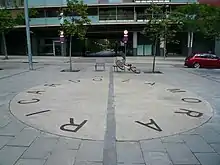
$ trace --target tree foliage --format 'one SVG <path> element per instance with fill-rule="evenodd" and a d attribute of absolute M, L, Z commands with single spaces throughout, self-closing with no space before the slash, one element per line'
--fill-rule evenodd
<path fill-rule="evenodd" d="M 164 5 L 151 4 L 146 10 L 145 13 L 145 18 L 147 21 L 147 22 L 143 31 L 143 34 L 147 36 L 152 41 L 156 44 L 160 39 L 160 41 L 173 42 L 179 42 L 174 39 L 176 35 L 177 31 L 178 21 L 177 17 L 173 17 L 170 13 L 170 11 L 166 9 L 166 6 Z"/>
<path fill-rule="evenodd" d="M 61 27 L 62 31 L 63 29 L 64 31 L 65 36 L 76 36 L 80 39 L 83 40 L 85 37 L 87 30 L 88 26 L 86 25 L 89 25 L 91 21 L 90 20 L 88 17 L 87 9 L 88 9 L 87 5 L 82 2 L 84 1 L 80 0 L 67 0 L 67 8 L 65 9 L 63 9 L 64 15 L 64 19 L 63 24 Z"/>
<path fill-rule="evenodd" d="M 166 5 L 160 5 L 152 3 L 146 10 L 145 13 L 145 20 L 147 20 L 145 27 L 143 31 L 143 34 L 147 36 L 154 44 L 153 49 L 153 64 L 152 71 L 154 74 L 155 70 L 155 65 L 156 51 L 157 45 L 159 41 L 164 43 L 164 47 L 168 42 L 173 42 L 177 43 L 178 41 L 179 40 L 175 40 L 176 32 L 177 34 L 177 28 L 175 27 L 179 26 L 180 20 L 179 22 L 178 17 L 174 17 L 170 12 Z"/>
<path fill-rule="evenodd" d="M 218 7 L 208 5 L 204 4 L 199 4 L 193 3 L 195 4 L 190 4 L 177 7 L 174 11 L 175 17 L 180 20 L 181 20 L 181 25 L 179 29 L 179 31 L 196 33 L 200 33 L 204 34 L 205 37 L 213 38 L 214 37 L 220 37 L 220 8 Z"/>
<path fill-rule="evenodd" d="M 25 19 L 24 12 L 20 10 L 15 14 L 11 13 L 14 11 L 12 10 L 10 10 L 6 8 L 2 8 L 4 9 L 0 9 L 0 32 L 1 32 L 7 33 L 8 32 L 16 26 L 19 25 L 23 25 L 25 23 Z M 36 9 L 29 9 L 29 15 L 30 17 L 34 17 L 38 13 Z"/>
<path fill-rule="evenodd" d="M 0 9 L 0 32 L 4 32 L 4 33 L 9 31 L 11 29 L 16 25 L 16 19 L 13 19 L 11 11 L 6 9 Z"/>

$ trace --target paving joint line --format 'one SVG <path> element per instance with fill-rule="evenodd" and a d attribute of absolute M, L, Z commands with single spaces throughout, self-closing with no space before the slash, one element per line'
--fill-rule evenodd
<path fill-rule="evenodd" d="M 109 74 L 109 87 L 108 100 L 107 109 L 106 124 L 106 128 L 104 140 L 103 157 L 103 165 L 117 165 L 117 161 L 116 142 L 116 123 L 115 116 L 114 97 L 114 88 L 113 73 L 113 69 L 111 66 Z"/>
<path fill-rule="evenodd" d="M 180 70 L 181 70 L 188 73 L 195 75 L 208 80 L 215 82 L 220 83 L 220 81 L 216 80 L 212 78 L 210 78 L 207 76 L 202 75 L 198 73 L 193 72 L 185 70 L 180 68 Z"/>
<path fill-rule="evenodd" d="M 24 73 L 26 73 L 32 71 L 32 70 L 27 70 L 17 73 L 6 76 L 0 77 L 0 80 L 7 79 L 5 78 L 10 78 L 15 76 L 20 75 Z M 43 68 L 45 67 L 39 67 L 35 69 L 33 71 Z"/>

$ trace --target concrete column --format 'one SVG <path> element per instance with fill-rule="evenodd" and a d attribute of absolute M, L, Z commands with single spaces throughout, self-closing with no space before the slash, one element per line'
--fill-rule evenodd
<path fill-rule="evenodd" d="M 134 6 L 134 21 L 137 22 L 137 17 L 136 8 Z"/>
<path fill-rule="evenodd" d="M 193 32 L 188 32 L 188 45 L 187 43 L 188 47 L 187 45 L 188 49 L 188 55 L 189 57 L 192 53 L 193 46 L 194 34 Z"/>
<path fill-rule="evenodd" d="M 133 55 L 136 56 L 137 54 L 137 32 L 133 32 Z"/>
<path fill-rule="evenodd" d="M 0 54 L 3 55 L 4 55 L 4 50 L 3 52 L 4 48 L 3 41 L 1 40 L 3 40 L 1 35 L 0 39 L 1 37 L 0 42 L 0 46 L 1 44 L 0 49 Z"/>
<path fill-rule="evenodd" d="M 160 56 L 164 56 L 165 58 L 165 42 L 164 38 L 161 38 L 160 41 Z"/>
<path fill-rule="evenodd" d="M 215 42 L 215 54 L 219 56 L 220 56 L 220 40 L 218 39 L 216 39 Z"/>
<path fill-rule="evenodd" d="M 34 56 L 37 56 L 38 54 L 38 47 L 37 40 L 36 36 L 32 35 L 31 38 L 32 36 L 32 51 Z"/>

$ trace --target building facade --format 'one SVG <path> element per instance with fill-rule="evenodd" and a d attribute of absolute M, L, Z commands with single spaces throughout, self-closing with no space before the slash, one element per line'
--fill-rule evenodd
<path fill-rule="evenodd" d="M 152 54 L 152 43 L 149 38 L 144 37 L 141 33 L 146 23 L 144 16 L 144 12 L 150 3 L 166 4 L 167 9 L 171 10 L 179 5 L 184 5 L 188 3 L 195 3 L 197 0 L 83 0 L 88 6 L 88 14 L 91 21 L 85 42 L 76 38 L 73 40 L 72 49 L 72 54 L 76 56 L 85 55 L 85 51 L 93 52 L 98 51 L 97 43 L 103 42 L 103 40 L 107 39 L 120 47 L 120 42 L 123 37 L 123 32 L 125 29 L 129 31 L 128 36 L 129 36 L 128 45 L 128 54 L 135 56 L 147 56 Z M 41 55 L 58 56 L 63 55 L 62 52 L 59 36 L 60 21 L 58 16 L 61 8 L 66 7 L 66 0 L 28 0 L 29 8 L 35 8 L 38 14 L 31 18 L 30 18 L 32 49 L 34 55 Z M 18 55 L 26 54 L 26 49 L 25 26 L 21 25 L 14 30 L 7 34 L 6 38 L 7 40 L 9 54 Z M 170 44 L 166 46 L 169 54 L 182 55 L 187 55 L 187 34 L 180 33 L 177 37 L 179 37 L 181 41 L 179 45 L 174 45 Z M 209 50 L 216 51 L 218 42 L 206 41 L 202 36 L 195 35 L 193 49 L 195 51 L 207 51 Z M 6 6 L 9 8 L 15 3 L 22 11 L 23 7 L 23 0 L 4 0 L 0 2 L 0 6 Z M 64 44 L 64 55 L 67 54 L 69 46 L 67 37 Z M 158 50 L 164 44 L 162 43 L 158 43 Z"/>

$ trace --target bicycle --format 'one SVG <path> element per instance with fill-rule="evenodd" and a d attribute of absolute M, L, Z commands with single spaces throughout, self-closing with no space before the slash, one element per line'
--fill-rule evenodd
<path fill-rule="evenodd" d="M 131 65 L 133 64 L 127 64 L 129 63 L 126 64 L 124 59 L 121 60 L 117 60 L 116 62 L 116 66 L 120 69 L 125 71 L 126 67 L 128 71 L 132 71 L 133 73 L 140 74 L 141 73 L 140 69 L 138 69 L 134 66 Z"/>

